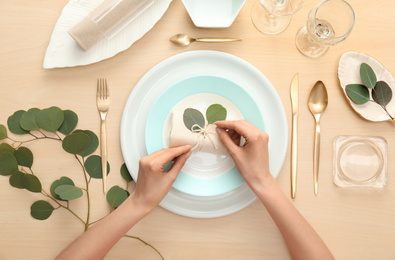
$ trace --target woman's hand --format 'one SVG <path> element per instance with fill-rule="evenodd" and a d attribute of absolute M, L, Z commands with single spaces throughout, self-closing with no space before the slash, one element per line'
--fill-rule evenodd
<path fill-rule="evenodd" d="M 216 121 L 217 131 L 220 139 L 227 149 L 230 155 L 234 161 L 238 170 L 252 190 L 256 193 L 263 190 L 265 186 L 273 179 L 270 173 L 269 169 L 268 144 L 269 138 L 267 134 L 259 129 L 250 122 L 241 120 L 241 121 Z M 239 146 L 237 140 L 240 140 L 240 136 L 243 136 L 246 140 L 243 146 Z"/>
<path fill-rule="evenodd" d="M 153 210 L 162 200 L 167 194 L 178 175 L 178 174 L 191 154 L 191 147 L 189 145 L 172 148 L 168 148 L 157 151 L 141 159 L 139 169 L 138 178 L 135 190 L 131 196 L 135 203 L 144 208 L 149 212 Z M 171 161 L 175 161 L 170 170 L 166 171 L 164 169 L 165 165 Z"/>

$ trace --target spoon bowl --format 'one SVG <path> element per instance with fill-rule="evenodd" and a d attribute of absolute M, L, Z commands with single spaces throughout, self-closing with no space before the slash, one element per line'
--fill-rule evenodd
<path fill-rule="evenodd" d="M 313 172 L 314 190 L 314 194 L 317 195 L 318 193 L 318 175 L 319 169 L 320 147 L 320 119 L 322 114 L 325 110 L 327 106 L 328 102 L 328 96 L 326 88 L 322 81 L 317 81 L 313 87 L 310 93 L 308 101 L 308 106 L 310 111 L 315 119 L 316 126 L 315 130 L 314 149 Z"/>

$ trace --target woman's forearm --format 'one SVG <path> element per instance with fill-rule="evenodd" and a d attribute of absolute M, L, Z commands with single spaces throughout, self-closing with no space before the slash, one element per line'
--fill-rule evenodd
<path fill-rule="evenodd" d="M 312 227 L 293 205 L 281 190 L 273 177 L 270 177 L 266 184 L 264 190 L 256 192 L 259 198 L 273 219 L 282 234 L 293 259 L 318 259 L 322 260 L 329 259 L 334 259 L 334 257 L 319 236 Z"/>
<path fill-rule="evenodd" d="M 103 259 L 112 247 L 139 221 L 151 211 L 142 205 L 138 205 L 134 199 L 133 200 L 133 193 L 122 205 L 109 215 L 90 228 L 83 234 L 75 240 L 65 249 L 64 249 L 56 259 L 58 260 L 63 259 Z"/>

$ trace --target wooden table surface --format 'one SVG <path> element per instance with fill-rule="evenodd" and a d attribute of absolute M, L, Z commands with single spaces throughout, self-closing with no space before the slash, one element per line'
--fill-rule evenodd
<path fill-rule="evenodd" d="M 307 0 L 301 11 L 295 15 L 288 29 L 284 32 L 275 36 L 264 35 L 257 31 L 251 22 L 250 13 L 254 0 L 248 0 L 231 27 L 226 29 L 204 29 L 195 27 L 180 0 L 174 0 L 160 21 L 147 34 L 128 49 L 107 60 L 85 66 L 46 70 L 41 67 L 53 28 L 67 0 L 50 1 L 2 0 L 0 4 L 0 123 L 5 125 L 9 116 L 19 109 L 58 107 L 75 111 L 79 117 L 78 128 L 91 130 L 99 135 L 99 118 L 95 102 L 96 78 L 106 77 L 111 87 L 112 101 L 107 123 L 109 160 L 111 168 L 107 186 L 126 186 L 119 173 L 123 160 L 120 144 L 120 124 L 124 105 L 133 88 L 146 72 L 161 61 L 176 54 L 192 50 L 214 50 L 229 53 L 242 58 L 256 67 L 272 82 L 282 101 L 287 115 L 288 124 L 291 125 L 291 108 L 289 88 L 293 74 L 300 72 L 299 167 L 297 198 L 291 201 L 315 228 L 337 259 L 395 259 L 395 137 L 395 125 L 390 122 L 373 123 L 364 120 L 351 109 L 342 93 L 337 77 L 337 67 L 340 56 L 347 51 L 358 51 L 376 58 L 391 72 L 395 74 L 395 20 L 393 16 L 395 1 L 348 0 L 356 13 L 356 23 L 351 35 L 345 42 L 333 47 L 323 56 L 317 59 L 310 59 L 299 53 L 294 42 L 296 32 L 305 23 L 308 12 L 319 0 Z M 134 227 L 128 234 L 140 237 L 158 249 L 166 259 L 289 259 L 290 255 L 277 228 L 259 201 L 230 216 L 211 219 L 199 219 L 180 216 L 159 207 Z M 37 200 L 46 199 L 43 195 L 13 188 L 8 184 L 8 177 L 0 176 L 0 259 L 52 259 L 69 243 L 83 231 L 83 225 L 66 210 L 57 209 L 47 221 L 37 221 L 30 216 L 30 205 Z M 388 183 L 383 189 L 346 189 L 337 187 L 333 182 L 332 148 L 334 139 L 340 135 L 383 136 L 388 143 Z M 48 191 L 52 182 L 62 176 L 70 176 L 79 186 L 84 183 L 80 167 L 74 158 L 64 152 L 58 142 L 44 140 L 27 144 L 35 156 L 34 168 L 43 185 L 43 189 Z M 329 96 L 329 105 L 322 118 L 320 179 L 318 196 L 313 195 L 313 145 L 314 121 L 307 107 L 308 93 L 318 79 L 326 84 Z M 107 259 L 160 259 L 153 249 L 134 239 L 124 238 L 108 254 Z M 226 36 L 243 38 L 242 42 L 227 44 L 211 44 L 195 43 L 185 48 L 176 47 L 168 41 L 169 36 L 182 32 L 195 36 Z M 97 220 L 108 214 L 110 209 L 102 192 L 100 180 L 93 180 L 90 186 L 92 201 L 91 220 Z M 278 181 L 285 194 L 290 195 L 290 144 Z M 83 217 L 86 213 L 86 197 L 70 202 L 70 207 Z M 134 184 L 129 184 L 129 191 L 134 190 Z"/>

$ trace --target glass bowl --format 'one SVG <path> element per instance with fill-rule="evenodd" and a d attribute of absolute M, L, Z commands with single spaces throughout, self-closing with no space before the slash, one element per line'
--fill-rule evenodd
<path fill-rule="evenodd" d="M 333 150 L 334 148 L 333 161 L 334 165 L 333 172 L 333 179 L 335 184 L 340 187 L 357 187 L 380 188 L 386 184 L 387 166 L 387 143 L 385 139 L 381 137 L 351 136 L 339 136 L 334 141 Z"/>

